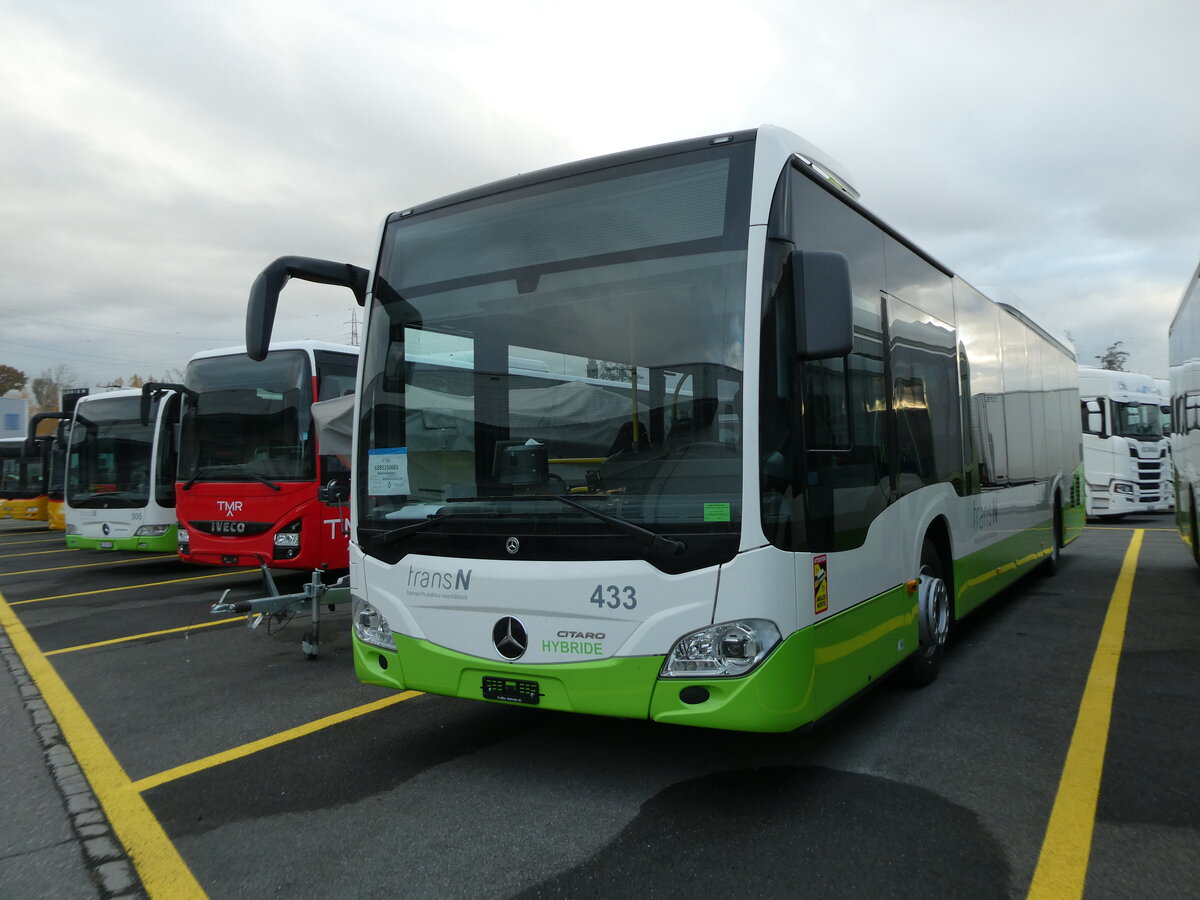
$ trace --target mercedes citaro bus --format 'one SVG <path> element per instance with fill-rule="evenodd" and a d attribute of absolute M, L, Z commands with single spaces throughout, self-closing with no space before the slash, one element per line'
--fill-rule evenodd
<path fill-rule="evenodd" d="M 179 396 L 169 391 L 153 401 L 147 418 L 141 415 L 141 390 L 129 389 L 84 396 L 75 404 L 66 450 L 65 519 L 66 541 L 68 548 L 125 551 L 175 552 L 177 548 L 175 501 L 176 436 Z"/>
<path fill-rule="evenodd" d="M 1057 566 L 1060 549 L 1083 529 L 1077 364 L 1071 351 L 1019 311 L 993 302 L 863 207 L 843 168 L 809 143 L 772 126 L 589 159 L 479 187 L 388 215 L 371 269 L 299 257 L 277 259 L 254 282 L 246 326 L 250 356 L 265 355 L 280 290 L 291 276 L 350 288 L 368 310 L 357 398 L 350 570 L 356 672 L 365 682 L 478 700 L 738 730 L 783 731 L 811 722 L 897 667 L 922 684 L 935 678 L 952 624 L 1027 571 Z M 443 373 L 412 360 L 450 356 L 470 367 Z M 540 378 L 515 371 L 513 360 L 539 360 Z"/>

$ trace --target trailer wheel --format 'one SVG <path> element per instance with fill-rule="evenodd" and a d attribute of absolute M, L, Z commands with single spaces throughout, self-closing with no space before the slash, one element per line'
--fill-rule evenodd
<path fill-rule="evenodd" d="M 937 547 L 930 538 L 926 538 L 922 547 L 918 594 L 918 607 L 919 641 L 917 650 L 907 658 L 905 665 L 908 681 L 915 686 L 924 686 L 935 680 L 938 674 L 950 628 L 951 614 L 950 592 L 944 575 L 946 571 Z"/>

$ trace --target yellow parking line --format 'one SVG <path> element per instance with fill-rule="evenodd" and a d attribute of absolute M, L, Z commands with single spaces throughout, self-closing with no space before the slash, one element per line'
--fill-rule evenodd
<path fill-rule="evenodd" d="M 43 652 L 47 657 L 121 643 L 134 641 L 171 634 L 185 632 L 208 627 L 246 620 L 247 616 L 243 615 L 174 628 L 111 639 Z"/>
<path fill-rule="evenodd" d="M 1120 531 L 1164 532 L 1171 533 L 1177 533 L 1178 529 L 1174 528 L 1158 527 L 1141 527 L 1130 525 L 1123 526 L 1117 525 L 1088 525 L 1085 530 L 1099 531 L 1103 530 Z"/>
<path fill-rule="evenodd" d="M 1058 900 L 1082 897 L 1088 866 L 1117 674 L 1138 558 L 1143 539 L 1143 529 L 1137 529 L 1132 536 L 1111 598 L 1080 705 L 1079 711 L 1044 840 L 1028 895 L 1029 900 Z"/>
<path fill-rule="evenodd" d="M 70 569 L 89 568 L 95 566 L 116 565 L 158 560 L 161 561 L 172 558 L 163 554 L 155 556 L 127 559 L 117 559 L 109 561 L 88 563 L 75 565 L 54 567 L 42 569 L 0 573 L 0 577 L 19 575 L 25 575 L 59 571 Z"/>
<path fill-rule="evenodd" d="M 73 553 L 78 551 L 66 547 L 60 549 L 37 551 L 25 551 L 17 553 L 6 554 L 0 555 L 0 559 L 5 559 L 28 556 L 53 554 L 60 553 Z"/>
<path fill-rule="evenodd" d="M 259 571 L 255 569 L 234 569 L 213 574 L 180 578 L 163 581 L 122 586 L 117 587 L 35 598 L 19 601 L 13 601 L 10 605 L 15 606 L 52 600 L 63 599 L 136 589 L 145 587 L 160 586 L 191 581 L 248 574 Z"/>
<path fill-rule="evenodd" d="M 150 898 L 205 898 L 206 894 L 147 804 L 67 686 L 0 594 L 0 623 L 56 721 L 115 832 L 133 863 Z"/>
<path fill-rule="evenodd" d="M 36 540 L 20 541 L 7 541 L 0 537 L 0 547 L 15 546 L 29 544 L 37 544 L 56 543 L 62 545 L 65 539 L 60 535 L 57 539 L 51 538 L 40 538 Z"/>
<path fill-rule="evenodd" d="M 421 695 L 418 691 L 404 691 L 367 704 L 352 708 L 276 734 L 172 768 L 163 772 L 134 781 L 131 786 L 136 790 L 143 792 L 163 784 L 264 750 Z"/>

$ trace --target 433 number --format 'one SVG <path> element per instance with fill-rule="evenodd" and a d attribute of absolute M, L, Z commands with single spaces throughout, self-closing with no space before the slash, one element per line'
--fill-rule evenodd
<path fill-rule="evenodd" d="M 601 608 L 617 609 L 622 608 L 629 610 L 636 608 L 637 604 L 636 589 L 632 586 L 602 585 L 598 584 L 592 594 L 589 602 Z"/>

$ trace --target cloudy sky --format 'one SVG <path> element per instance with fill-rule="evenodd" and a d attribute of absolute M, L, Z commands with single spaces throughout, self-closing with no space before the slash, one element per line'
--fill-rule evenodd
<path fill-rule="evenodd" d="M 774 0 L 572 3 L 565 0 L 337 0 L 215 0 L 203 3 L 162 0 L 0 0 L 0 359 L 33 377 L 58 364 L 70 365 L 84 386 L 177 370 L 198 350 L 242 342 L 247 288 L 265 264 L 288 253 L 370 265 L 380 223 L 388 212 L 512 174 L 611 151 L 772 123 L 799 133 L 847 165 L 868 208 L 976 285 L 1014 299 L 1049 329 L 1070 334 L 1082 363 L 1122 340 L 1130 369 L 1165 376 L 1167 326 L 1200 256 L 1200 105 L 1195 47 L 1200 19 L 1197 0 L 1000 0 L 990 4 L 944 0 Z M 348 292 L 292 282 L 283 298 L 275 337 L 347 340 L 356 308 Z"/>

